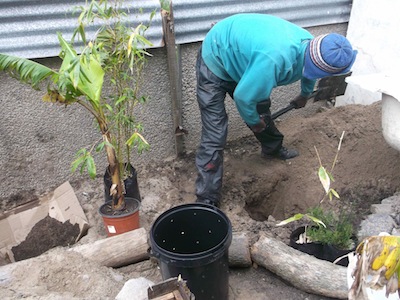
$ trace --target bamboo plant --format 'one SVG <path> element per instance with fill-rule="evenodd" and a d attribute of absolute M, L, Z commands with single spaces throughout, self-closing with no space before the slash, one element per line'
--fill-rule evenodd
<path fill-rule="evenodd" d="M 92 145 L 77 152 L 77 158 L 72 164 L 72 171 L 79 169 L 81 173 L 87 171 L 91 178 L 96 178 L 96 166 L 92 155 L 94 151 L 105 151 L 107 158 L 111 175 L 112 185 L 109 192 L 112 197 L 112 208 L 115 212 L 125 209 L 123 178 L 124 174 L 123 161 L 129 161 L 132 147 L 136 147 L 139 153 L 150 146 L 141 134 L 142 126 L 135 118 L 134 109 L 136 105 L 145 102 L 147 97 L 140 95 L 139 89 L 142 77 L 142 72 L 149 54 L 145 48 L 152 45 L 144 36 L 149 25 L 140 24 L 133 27 L 129 27 L 127 15 L 122 8 L 122 1 L 93 0 L 85 6 L 78 7 L 79 13 L 78 24 L 69 43 L 60 33 L 57 34 L 61 50 L 59 55 L 62 61 L 60 68 L 55 70 L 31 60 L 23 58 L 0 54 L 0 70 L 7 71 L 12 76 L 36 89 L 47 89 L 42 100 L 65 105 L 78 104 L 85 108 L 94 118 L 98 126 L 102 139 Z M 97 30 L 93 37 L 87 38 L 87 26 L 98 26 Z M 103 86 L 105 81 L 110 82 L 112 92 L 106 96 Z M 154 15 L 154 11 L 150 16 L 150 21 Z"/>
<path fill-rule="evenodd" d="M 290 217 L 276 224 L 276 226 L 282 226 L 306 218 L 315 226 L 307 232 L 307 235 L 315 241 L 317 240 L 321 242 L 333 241 L 334 242 L 339 241 L 339 246 L 343 246 L 351 241 L 351 238 L 353 229 L 351 224 L 344 215 L 340 216 L 337 218 L 330 212 L 325 213 L 320 206 L 318 206 L 311 209 L 306 213 L 297 213 Z M 340 200 L 340 197 L 336 190 L 332 188 L 331 183 L 335 181 L 332 174 L 338 159 L 338 155 L 340 151 L 345 132 L 343 131 L 340 137 L 335 157 L 334 158 L 330 170 L 323 166 L 319 153 L 316 147 L 314 146 L 319 163 L 318 176 L 320 182 L 325 192 L 323 197 L 320 201 L 321 204 L 327 196 L 331 202 L 334 196 Z"/>

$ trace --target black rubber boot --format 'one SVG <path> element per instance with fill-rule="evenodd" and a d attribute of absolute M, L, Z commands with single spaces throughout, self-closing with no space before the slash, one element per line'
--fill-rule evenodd
<path fill-rule="evenodd" d="M 266 154 L 263 151 L 262 154 L 263 157 L 268 159 L 275 158 L 279 159 L 284 160 L 290 159 L 298 156 L 299 154 L 299 152 L 297 150 L 293 149 L 288 149 L 284 147 L 281 147 L 277 152 Z"/>
<path fill-rule="evenodd" d="M 220 205 L 219 201 L 215 201 L 208 199 L 198 199 L 197 198 L 196 203 L 201 203 L 210 205 L 214 206 L 218 208 L 220 207 Z"/>

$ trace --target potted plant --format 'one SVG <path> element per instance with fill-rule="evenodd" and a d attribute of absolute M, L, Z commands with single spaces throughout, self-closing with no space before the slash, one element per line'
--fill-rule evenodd
<path fill-rule="evenodd" d="M 72 171 L 79 169 L 81 173 L 87 171 L 91 179 L 96 177 L 96 168 L 92 153 L 96 151 L 105 151 L 108 161 L 111 184 L 109 191 L 111 199 L 108 205 L 112 215 L 123 215 L 132 210 L 138 210 L 139 203 L 128 205 L 124 195 L 124 186 L 123 181 L 127 174 L 125 166 L 130 167 L 131 151 L 135 146 L 139 153 L 150 146 L 141 134 L 142 126 L 136 119 L 134 115 L 134 107 L 138 104 L 145 102 L 146 97 L 140 94 L 139 90 L 143 68 L 147 58 L 150 54 L 144 49 L 152 44 L 143 36 L 148 27 L 141 23 L 133 28 L 127 25 L 127 17 L 121 6 L 122 1 L 114 1 L 110 4 L 108 0 L 97 1 L 93 0 L 85 6 L 79 7 L 80 13 L 77 27 L 73 34 L 71 42 L 67 42 L 59 32 L 58 37 L 61 49 L 60 56 L 62 62 L 59 70 L 53 70 L 32 60 L 0 54 L 0 70 L 8 71 L 11 75 L 37 89 L 46 87 L 46 92 L 42 100 L 63 105 L 79 104 L 89 112 L 97 123 L 102 139 L 87 148 L 78 151 L 76 160 L 72 164 Z M 87 39 L 86 28 L 90 25 L 99 27 L 91 39 Z M 103 87 L 105 82 L 109 82 L 112 91 L 107 95 Z M 80 46 L 73 45 L 79 40 Z M 150 21 L 153 16 L 154 12 L 150 15 Z M 109 231 L 109 235 L 114 234 Z"/>
<path fill-rule="evenodd" d="M 337 216 L 331 211 L 324 211 L 320 206 L 309 209 L 306 214 L 298 213 L 291 217 L 277 224 L 278 227 L 301 219 L 306 218 L 312 222 L 311 226 L 308 225 L 299 227 L 292 232 L 290 238 L 290 246 L 303 252 L 313 255 L 318 258 L 327 260 L 333 262 L 338 258 L 354 250 L 354 234 L 352 225 L 349 214 L 341 213 Z M 324 196 L 320 202 L 321 204 L 327 196 L 331 201 L 333 197 L 340 198 L 338 193 L 330 185 L 334 180 L 332 173 L 336 163 L 344 135 L 344 131 L 340 138 L 336 154 L 329 172 L 323 165 L 316 147 L 315 148 L 319 163 L 318 176 L 321 183 L 325 191 Z M 349 260 L 340 260 L 338 264 L 343 265 L 347 265 Z"/>
<path fill-rule="evenodd" d="M 312 222 L 310 225 L 302 226 L 293 231 L 290 236 L 290 246 L 301 251 L 322 259 L 332 262 L 354 250 L 355 246 L 355 240 L 353 228 L 349 214 L 343 212 L 338 215 L 335 214 L 331 211 L 325 211 L 319 206 L 311 208 L 306 215 Z M 345 258 L 338 261 L 338 264 L 347 266 L 348 260 Z"/>

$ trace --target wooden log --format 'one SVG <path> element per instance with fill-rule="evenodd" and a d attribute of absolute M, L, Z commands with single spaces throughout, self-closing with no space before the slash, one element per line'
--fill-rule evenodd
<path fill-rule="evenodd" d="M 229 248 L 229 267 L 251 267 L 252 263 L 250 251 L 250 245 L 248 236 L 243 231 L 238 233 L 233 233 L 232 240 L 231 244 Z"/>
<path fill-rule="evenodd" d="M 140 228 L 135 230 L 103 239 L 94 242 L 73 247 L 68 250 L 74 251 L 91 260 L 95 261 L 104 266 L 111 267 L 119 267 L 138 262 L 149 258 L 148 250 L 149 246 L 147 240 L 147 234 L 144 228 Z"/>
<path fill-rule="evenodd" d="M 264 267 L 290 283 L 297 288 L 309 293 L 340 299 L 348 299 L 348 293 L 346 268 L 314 257 L 296 250 L 276 239 L 262 235 L 259 239 L 251 248 L 251 255 L 254 262 Z"/>

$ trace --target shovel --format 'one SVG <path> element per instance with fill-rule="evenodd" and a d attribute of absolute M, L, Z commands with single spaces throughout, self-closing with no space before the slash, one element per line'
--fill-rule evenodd
<path fill-rule="evenodd" d="M 308 100 L 314 97 L 314 102 L 322 100 L 333 100 L 337 96 L 344 95 L 347 85 L 345 78 L 351 75 L 351 71 L 347 73 L 323 78 L 319 81 L 317 90 L 312 93 L 307 99 Z M 289 104 L 289 105 L 277 111 L 270 116 L 273 120 L 297 107 L 293 104 Z"/>

